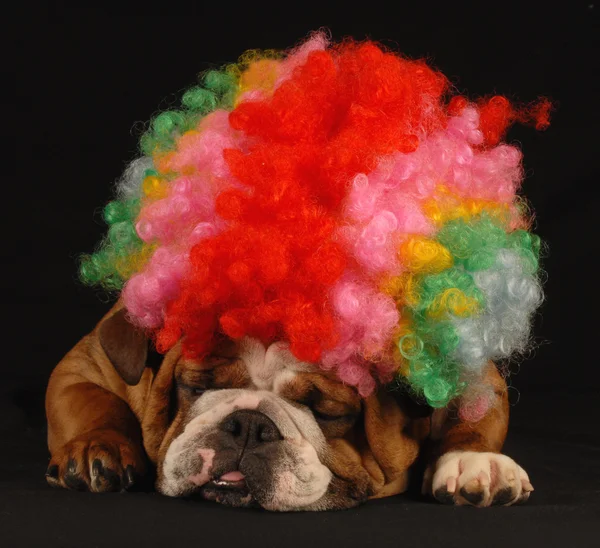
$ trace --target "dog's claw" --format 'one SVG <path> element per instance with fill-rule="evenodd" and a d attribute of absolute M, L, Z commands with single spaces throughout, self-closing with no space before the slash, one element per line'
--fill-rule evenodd
<path fill-rule="evenodd" d="M 53 480 L 57 480 L 58 478 L 58 471 L 59 473 L 58 465 L 54 464 L 48 467 L 46 472 L 45 474 L 46 478 L 52 479 Z"/>
<path fill-rule="evenodd" d="M 67 463 L 67 474 L 70 474 L 75 475 L 77 472 L 77 465 L 75 460 L 73 459 L 69 459 Z"/>
<path fill-rule="evenodd" d="M 132 465 L 128 465 L 126 468 L 124 475 L 124 488 L 127 489 L 131 487 L 134 484 L 135 480 L 134 470 Z"/>
<path fill-rule="evenodd" d="M 94 460 L 92 464 L 92 475 L 95 477 L 104 475 L 104 468 L 100 459 L 94 459 Z"/>

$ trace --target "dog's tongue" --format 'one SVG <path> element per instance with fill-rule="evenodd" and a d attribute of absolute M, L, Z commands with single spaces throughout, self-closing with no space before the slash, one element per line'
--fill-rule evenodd
<path fill-rule="evenodd" d="M 220 479 L 222 481 L 231 481 L 229 482 L 241 481 L 245 479 L 245 476 L 239 471 L 231 471 L 221 476 Z"/>

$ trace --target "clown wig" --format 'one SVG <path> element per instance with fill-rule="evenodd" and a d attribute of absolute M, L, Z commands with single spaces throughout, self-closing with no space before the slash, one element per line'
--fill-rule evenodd
<path fill-rule="evenodd" d="M 528 231 L 531 219 L 524 201 L 517 193 L 523 178 L 520 149 L 502 142 L 506 130 L 513 121 L 532 123 L 539 129 L 547 127 L 550 104 L 544 99 L 527 109 L 518 109 L 502 96 L 473 101 L 451 94 L 448 79 L 421 60 L 409 60 L 368 41 L 331 43 L 319 32 L 291 51 L 249 51 L 235 64 L 203 74 L 201 84 L 183 93 L 181 109 L 162 112 L 151 121 L 140 142 L 141 156 L 130 163 L 116 187 L 116 198 L 103 209 L 109 233 L 94 254 L 82 257 L 81 276 L 86 283 L 120 291 L 131 321 L 152 334 L 159 351 L 165 352 L 181 339 L 185 355 L 201 359 L 220 333 L 237 340 L 248 335 L 267 343 L 283 339 L 297 358 L 331 371 L 366 397 L 378 384 L 398 380 L 432 407 L 442 407 L 460 395 L 462 416 L 475 421 L 485 413 L 492 395 L 482 378 L 485 364 L 524 351 L 529 343 L 531 316 L 543 298 L 538 277 L 540 239 Z"/>

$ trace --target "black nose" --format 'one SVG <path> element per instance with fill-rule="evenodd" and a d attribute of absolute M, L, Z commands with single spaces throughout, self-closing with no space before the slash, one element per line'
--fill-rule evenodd
<path fill-rule="evenodd" d="M 225 418 L 220 425 L 220 429 L 230 435 L 239 446 L 249 448 L 260 444 L 282 440 L 283 438 L 279 430 L 273 421 L 263 413 L 253 410 L 239 410 L 232 413 Z"/>

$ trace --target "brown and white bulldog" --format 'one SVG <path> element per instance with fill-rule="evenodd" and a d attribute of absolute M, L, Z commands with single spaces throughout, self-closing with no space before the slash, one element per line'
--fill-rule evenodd
<path fill-rule="evenodd" d="M 147 470 L 148 459 L 156 469 L 156 489 L 167 496 L 197 496 L 234 506 L 256 506 L 278 511 L 344 509 L 373 498 L 391 496 L 405 491 L 418 458 L 426 463 L 422 490 L 444 503 L 480 506 L 507 505 L 527 500 L 533 488 L 525 471 L 510 458 L 500 453 L 509 426 L 506 384 L 491 362 L 487 373 L 495 388 L 496 403 L 482 420 L 472 425 L 461 422 L 456 412 L 456 402 L 447 409 L 434 411 L 414 404 L 405 395 L 383 388 L 364 400 L 354 390 L 314 366 L 297 361 L 282 342 L 265 347 L 253 338 L 236 342 L 223 339 L 203 362 L 184 360 L 177 346 L 165 355 L 160 366 L 148 366 L 148 340 L 127 321 L 125 311 L 119 303 L 62 359 L 50 377 L 46 401 L 51 460 L 46 476 L 50 485 L 97 492 L 127 489 Z"/>

